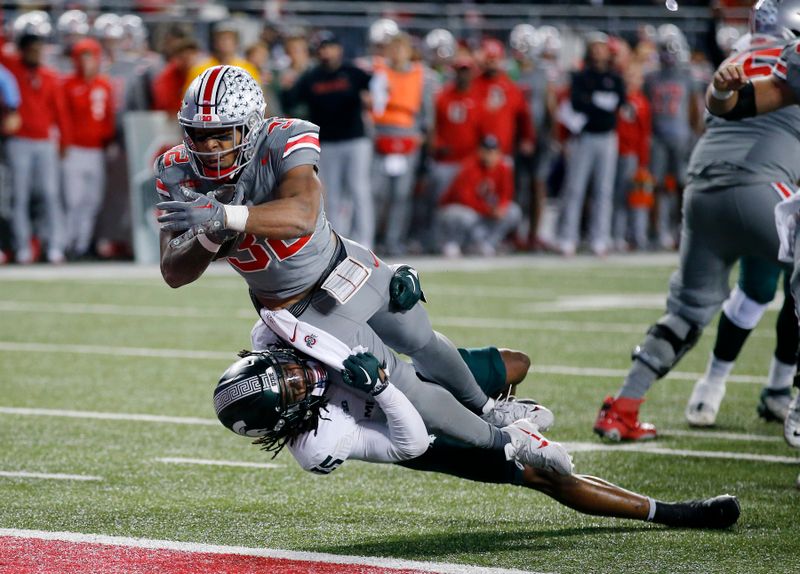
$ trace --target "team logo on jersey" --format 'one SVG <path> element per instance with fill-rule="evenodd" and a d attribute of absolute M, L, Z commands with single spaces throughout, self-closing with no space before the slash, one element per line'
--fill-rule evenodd
<path fill-rule="evenodd" d="M 307 347 L 312 348 L 317 342 L 317 336 L 313 334 L 309 334 L 304 337 L 304 341 Z"/>

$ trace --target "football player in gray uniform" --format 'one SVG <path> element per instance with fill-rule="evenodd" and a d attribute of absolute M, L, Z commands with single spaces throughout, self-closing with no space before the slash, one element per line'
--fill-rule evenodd
<path fill-rule="evenodd" d="M 785 46 L 773 67 L 770 75 L 760 76 L 739 62 L 729 62 L 717 71 L 706 95 L 706 103 L 709 111 L 715 115 L 732 120 L 757 121 L 761 118 L 751 119 L 754 115 L 768 118 L 777 114 L 796 110 L 800 100 L 800 41 L 796 40 Z M 792 181 L 793 185 L 786 191 L 784 201 L 775 210 L 775 218 L 780 236 L 781 250 L 781 259 L 794 264 L 789 287 L 794 298 L 796 315 L 800 305 L 800 247 L 797 243 L 796 223 L 800 210 L 797 206 L 798 197 L 794 192 L 800 178 Z M 761 0 L 756 6 L 766 5 L 787 32 L 800 37 L 800 0 Z M 800 392 L 791 401 L 784 425 L 784 435 L 787 443 L 800 449 Z M 799 155 L 794 149 L 791 157 L 797 165 Z M 800 381 L 796 376 L 794 386 L 800 385 Z"/>
<path fill-rule="evenodd" d="M 520 464 L 517 458 L 497 451 L 470 447 L 439 433 L 431 439 L 421 418 L 409 401 L 392 384 L 392 378 L 371 354 L 348 354 L 346 345 L 338 368 L 313 360 L 296 349 L 277 346 L 262 351 L 248 352 L 225 371 L 214 391 L 214 406 L 219 419 L 225 426 L 238 434 L 255 438 L 255 443 L 268 450 L 279 450 L 284 444 L 304 470 L 323 475 L 331 474 L 348 459 L 397 464 L 416 470 L 443 473 L 474 481 L 521 486 L 542 492 L 569 507 L 586 514 L 647 521 L 677 527 L 722 529 L 736 524 L 740 513 L 738 499 L 729 495 L 678 503 L 667 503 L 623 489 L 599 478 L 573 473 L 569 456 L 562 446 L 544 438 L 540 431 L 545 430 L 553 423 L 552 413 L 541 406 L 537 417 L 518 429 L 508 451 L 533 448 L 539 457 L 531 464 Z M 497 387 L 497 382 L 475 370 L 480 384 L 486 390 Z M 464 357 L 469 362 L 475 355 L 469 354 Z"/>
<path fill-rule="evenodd" d="M 166 201 L 159 203 L 161 230 L 161 270 L 166 283 L 175 288 L 199 278 L 214 258 L 224 258 L 246 281 L 257 309 L 285 309 L 306 322 L 329 332 L 352 347 L 362 345 L 391 367 L 394 383 L 410 400 L 428 425 L 447 432 L 472 445 L 502 450 L 512 437 L 501 428 L 527 416 L 534 406 L 524 401 L 495 401 L 484 394 L 449 339 L 433 331 L 426 311 L 415 300 L 399 308 L 389 297 L 401 285 L 419 285 L 410 271 L 398 280 L 394 270 L 361 245 L 336 235 L 324 214 L 321 185 L 316 173 L 320 152 L 318 126 L 299 119 L 264 118 L 266 108 L 259 84 L 241 68 L 217 65 L 196 78 L 186 92 L 178 119 L 184 131 L 184 143 L 163 154 L 156 162 L 156 189 Z M 412 357 L 416 370 L 443 387 L 421 384 L 410 364 L 398 360 L 389 348 Z"/>
<path fill-rule="evenodd" d="M 754 7 L 754 35 L 752 48 L 735 55 L 717 71 L 707 95 L 708 110 L 723 117 L 708 117 L 706 131 L 697 144 L 690 159 L 684 205 L 679 269 L 672 275 L 666 313 L 648 332 L 646 338 L 633 351 L 633 364 L 617 396 L 606 398 L 594 425 L 596 434 L 615 440 L 639 440 L 656 438 L 654 425 L 639 422 L 639 409 L 646 392 L 655 381 L 668 373 L 686 352 L 690 350 L 729 294 L 728 279 L 732 267 L 743 256 L 753 256 L 777 263 L 779 241 L 774 222 L 774 208 L 800 179 L 800 108 L 792 107 L 740 122 L 734 120 L 744 118 L 743 108 L 755 113 L 752 84 L 741 99 L 723 92 L 743 87 L 746 69 L 749 75 L 763 77 L 757 84 L 778 85 L 780 94 L 789 92 L 771 72 L 785 69 L 784 59 L 793 54 L 800 60 L 794 43 L 786 43 L 800 27 L 792 23 L 795 11 L 767 10 L 788 4 L 765 0 Z M 771 37 L 762 42 L 765 34 Z"/>

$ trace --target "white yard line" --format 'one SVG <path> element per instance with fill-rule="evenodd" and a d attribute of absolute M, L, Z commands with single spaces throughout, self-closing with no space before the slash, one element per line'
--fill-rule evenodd
<path fill-rule="evenodd" d="M 440 574 L 537 574 L 532 572 L 519 570 L 465 565 L 416 561 L 375 557 L 353 556 L 263 548 L 253 548 L 237 546 L 228 546 L 138 538 L 134 538 L 70 532 L 52 532 L 16 529 L 0 529 L 0 537 L 12 537 L 71 542 L 109 545 L 123 547 L 169 550 L 184 552 L 191 552 L 221 554 L 230 554 L 290 560 L 322 562 L 337 564 L 371 566 L 398 569 L 411 569 Z"/>
<path fill-rule="evenodd" d="M 401 260 L 383 259 L 388 263 L 403 263 L 414 266 L 421 271 L 489 271 L 509 269 L 590 269 L 602 271 L 617 267 L 628 270 L 646 267 L 658 267 L 675 268 L 679 262 L 677 253 L 618 254 L 601 259 L 589 256 L 578 256 L 570 258 L 535 255 L 518 255 L 487 258 L 474 257 L 451 260 L 438 257 L 405 257 Z M 96 263 L 92 264 L 71 264 L 60 266 L 45 265 L 23 266 L 6 265 L 0 268 L 0 280 L 55 280 L 138 279 L 152 279 L 161 280 L 159 265 L 139 265 L 132 263 Z M 204 276 L 223 277 L 237 277 L 235 271 L 225 262 L 215 262 L 204 272 Z"/>
<path fill-rule="evenodd" d="M 126 421 L 162 423 L 190 425 L 215 426 L 221 425 L 218 420 L 209 418 L 162 416 L 158 415 L 127 413 L 118 413 L 83 411 L 57 409 L 35 408 L 5 407 L 0 407 L 0 414 L 31 416 L 59 417 L 83 419 Z"/>
<path fill-rule="evenodd" d="M 628 373 L 627 369 L 594 368 L 580 367 L 575 367 L 560 365 L 534 365 L 529 368 L 529 373 L 538 374 L 544 374 L 561 375 L 581 377 L 624 378 Z M 766 383 L 766 376 L 732 375 L 728 378 L 728 382 L 737 383 L 758 384 L 762 384 Z M 668 379 L 679 380 L 688 380 L 697 381 L 703 374 L 699 373 L 676 371 L 672 371 L 667 376 Z"/>
<path fill-rule="evenodd" d="M 712 440 L 724 440 L 754 442 L 784 442 L 783 436 L 770 436 L 745 433 L 733 433 L 724 431 L 706 430 L 688 430 L 672 429 L 659 431 L 658 435 L 662 437 L 693 438 Z"/>
<path fill-rule="evenodd" d="M 182 464 L 208 466 L 236 467 L 265 469 L 269 469 L 282 468 L 286 465 L 271 463 L 259 463 L 236 461 L 213 460 L 205 459 L 184 458 L 167 457 L 154 459 L 159 462 L 169 464 Z"/>
<path fill-rule="evenodd" d="M 37 479 L 69 480 L 78 481 L 101 481 L 104 479 L 98 476 L 52 473 L 47 473 L 20 471 L 0 471 L 0 477 L 14 478 Z"/>
<path fill-rule="evenodd" d="M 123 356 L 174 359 L 181 358 L 214 360 L 229 359 L 232 363 L 236 358 L 235 353 L 231 352 L 193 350 L 183 349 L 167 349 L 128 347 L 114 347 L 94 345 L 53 344 L 45 343 L 0 341 L 0 351 L 13 352 L 52 352 L 76 354 Z"/>
<path fill-rule="evenodd" d="M 234 353 L 220 351 L 204 350 L 127 347 L 117 347 L 93 345 L 82 345 L 0 341 L 0 352 L 39 352 L 138 357 L 173 359 L 198 359 L 218 361 L 227 359 L 232 362 L 236 357 Z M 585 377 L 620 378 L 627 374 L 627 369 L 591 368 L 574 367 L 563 365 L 534 365 L 529 369 L 529 373 Z M 731 375 L 728 381 L 734 383 L 764 384 L 765 376 Z M 677 380 L 698 380 L 703 373 L 673 371 L 666 378 Z"/>
<path fill-rule="evenodd" d="M 90 420 L 108 420 L 205 426 L 216 426 L 220 424 L 218 420 L 211 418 L 165 416 L 159 415 L 131 413 L 116 413 L 40 408 L 10 407 L 0 406 L 0 414 L 23 416 L 63 417 Z M 677 429 L 668 429 L 660 432 L 661 437 L 695 438 L 705 440 L 724 440 L 754 442 L 783 442 L 782 437 L 743 433 L 735 433 L 713 430 L 697 431 Z M 580 448 L 584 445 L 611 450 L 621 448 L 638 447 L 642 445 L 616 445 L 610 446 L 599 443 L 574 443 Z M 200 459 L 163 458 L 162 462 L 183 462 L 187 464 L 212 464 L 216 462 Z M 215 461 L 220 464 L 237 464 L 245 466 L 252 463 L 237 463 L 221 461 Z"/>
<path fill-rule="evenodd" d="M 625 444 L 613 445 L 590 442 L 563 442 L 563 446 L 572 453 L 583 452 L 630 452 L 671 456 L 718 459 L 742 460 L 789 464 L 800 464 L 800 456 L 788 456 L 766 455 L 736 452 L 689 450 L 685 449 L 672 449 L 644 444 Z"/>

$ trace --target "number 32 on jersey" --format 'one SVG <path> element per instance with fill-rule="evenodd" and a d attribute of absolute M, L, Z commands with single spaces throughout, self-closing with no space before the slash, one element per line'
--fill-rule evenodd
<path fill-rule="evenodd" d="M 241 272 L 248 273 L 263 271 L 268 267 L 274 256 L 280 261 L 285 260 L 299 252 L 310 240 L 312 236 L 308 235 L 289 241 L 273 239 L 265 240 L 259 240 L 255 235 L 246 234 L 236 249 L 241 252 L 245 251 L 249 256 L 244 259 L 231 255 L 227 259 L 229 263 Z"/>

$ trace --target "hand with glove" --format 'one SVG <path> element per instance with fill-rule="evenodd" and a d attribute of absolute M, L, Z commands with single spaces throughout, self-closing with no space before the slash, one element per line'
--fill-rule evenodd
<path fill-rule="evenodd" d="M 395 271 L 390 283 L 390 298 L 389 307 L 391 312 L 404 312 L 409 310 L 415 306 L 419 300 L 426 302 L 417 271 L 412 267 L 405 265 L 401 265 Z"/>
<path fill-rule="evenodd" d="M 344 383 L 354 389 L 376 396 L 382 392 L 388 385 L 388 375 L 385 370 L 385 366 L 371 353 L 366 352 L 351 355 L 343 361 L 344 368 L 341 372 L 342 378 Z"/>
<path fill-rule="evenodd" d="M 169 201 L 157 203 L 156 208 L 164 212 L 157 218 L 163 231 L 184 231 L 196 227 L 198 232 L 223 231 L 226 227 L 226 221 L 224 205 L 212 196 L 202 195 L 190 189 L 181 188 L 181 192 L 187 201 Z"/>

